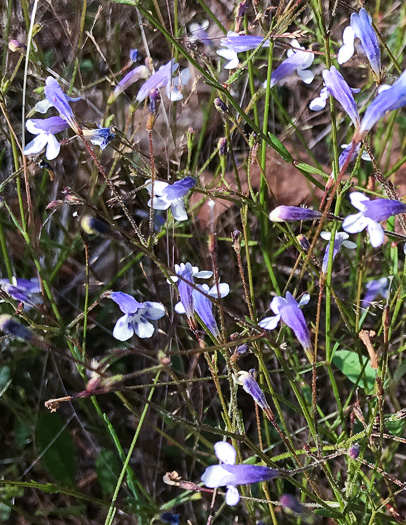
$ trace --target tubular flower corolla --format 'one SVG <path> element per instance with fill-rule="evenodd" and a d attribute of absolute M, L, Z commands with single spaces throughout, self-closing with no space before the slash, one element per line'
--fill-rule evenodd
<path fill-rule="evenodd" d="M 334 240 L 333 257 L 333 262 L 337 255 L 340 251 L 342 246 L 343 246 L 349 249 L 354 249 L 358 246 L 354 243 L 347 240 L 349 236 L 346 232 L 336 232 Z M 322 265 L 322 273 L 327 273 L 328 264 L 329 258 L 329 253 L 330 243 L 328 243 L 325 252 Z M 322 231 L 320 235 L 325 241 L 330 241 L 331 237 L 331 233 L 326 231 Z"/>
<path fill-rule="evenodd" d="M 58 116 L 54 116 L 46 119 L 30 119 L 26 121 L 26 127 L 30 134 L 37 135 L 33 140 L 26 145 L 23 151 L 24 155 L 37 154 L 46 146 L 46 157 L 48 160 L 52 160 L 56 158 L 60 151 L 60 144 L 54 135 L 70 127 L 66 120 Z"/>
<path fill-rule="evenodd" d="M 240 495 L 236 486 L 271 480 L 279 476 L 279 471 L 265 466 L 260 466 L 244 464 L 236 465 L 236 451 L 232 445 L 226 442 L 222 441 L 216 443 L 214 446 L 215 453 L 218 459 L 224 463 L 218 465 L 214 465 L 207 467 L 201 478 L 202 482 L 209 488 L 215 488 L 227 486 L 226 503 L 231 506 L 236 505 L 240 499 Z"/>
<path fill-rule="evenodd" d="M 154 181 L 153 199 L 148 200 L 148 206 L 153 208 L 155 210 L 166 210 L 170 207 L 174 218 L 179 221 L 187 220 L 188 218 L 185 208 L 185 204 L 183 199 L 187 194 L 196 184 L 196 180 L 192 177 L 187 177 L 171 184 L 161 181 Z M 151 182 L 147 184 L 147 189 L 150 194 L 152 194 L 152 184 Z"/>

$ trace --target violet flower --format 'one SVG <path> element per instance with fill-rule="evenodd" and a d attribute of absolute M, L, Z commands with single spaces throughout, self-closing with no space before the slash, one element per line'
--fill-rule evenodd
<path fill-rule="evenodd" d="M 121 292 L 110 292 L 109 297 L 118 304 L 120 309 L 125 315 L 118 319 L 113 331 L 113 337 L 121 341 L 125 341 L 131 338 L 135 334 L 141 338 L 151 338 L 155 330 L 154 325 L 148 321 L 161 319 L 165 314 L 165 308 L 161 303 L 148 301 L 143 303 L 138 302 L 131 295 Z"/>
<path fill-rule="evenodd" d="M 372 247 L 378 247 L 382 245 L 384 240 L 384 231 L 379 222 L 387 219 L 392 216 L 406 212 L 406 205 L 398 200 L 382 199 L 376 199 L 372 201 L 366 196 L 359 192 L 354 192 L 350 194 L 350 199 L 353 206 L 359 210 L 359 213 L 350 215 L 345 218 L 341 227 L 348 233 L 358 233 L 367 228 L 369 235 Z"/>
<path fill-rule="evenodd" d="M 340 65 L 350 60 L 354 53 L 354 41 L 357 37 L 361 42 L 362 48 L 366 55 L 373 71 L 378 79 L 380 75 L 381 65 L 381 59 L 378 39 L 372 25 L 372 18 L 368 13 L 364 7 L 359 12 L 351 14 L 351 19 L 350 26 L 345 27 L 343 34 L 343 46 L 339 49 L 337 61 Z"/>
<path fill-rule="evenodd" d="M 192 42 L 199 41 L 203 44 L 209 46 L 213 45 L 208 36 L 207 30 L 209 26 L 209 20 L 205 20 L 200 24 L 195 22 L 190 24 L 189 28 L 189 32 L 191 35 L 190 39 Z"/>
<path fill-rule="evenodd" d="M 344 144 L 340 147 L 344 149 L 339 158 L 339 167 L 340 171 L 346 163 L 349 156 L 351 153 L 351 159 L 347 162 L 352 162 L 358 155 L 361 147 L 360 143 L 356 144 L 355 149 L 352 143 L 348 144 L 348 145 Z M 366 150 L 364 150 L 361 155 L 361 159 L 365 161 L 370 161 L 372 160 L 370 156 Z"/>
<path fill-rule="evenodd" d="M 269 481 L 279 476 L 279 471 L 265 466 L 261 466 L 245 464 L 236 465 L 236 451 L 232 445 L 223 441 L 214 444 L 214 450 L 217 458 L 224 463 L 218 465 L 214 465 L 207 467 L 201 478 L 202 482 L 209 488 L 215 488 L 227 486 L 226 503 L 231 506 L 237 505 L 240 499 L 239 493 L 235 486 L 248 484 L 265 481 Z"/>
<path fill-rule="evenodd" d="M 12 298 L 17 301 L 22 303 L 28 307 L 34 307 L 42 302 L 40 281 L 36 278 L 28 279 L 12 277 L 12 282 L 4 278 L 0 279 L 0 288 Z"/>
<path fill-rule="evenodd" d="M 4 332 L 7 335 L 11 336 L 16 337 L 27 342 L 32 343 L 36 341 L 36 337 L 32 331 L 28 328 L 15 319 L 10 315 L 6 314 L 2 314 L 0 317 L 0 330 Z"/>
<path fill-rule="evenodd" d="M 144 65 L 139 65 L 127 73 L 118 84 L 109 98 L 107 103 L 112 104 L 117 98 L 117 97 L 133 84 L 140 79 L 145 79 L 149 77 L 150 72 L 148 68 Z"/>
<path fill-rule="evenodd" d="M 336 232 L 334 240 L 333 255 L 333 261 L 343 246 L 349 249 L 354 249 L 358 246 L 354 243 L 348 240 L 349 236 L 346 232 Z M 329 250 L 330 246 L 331 232 L 323 231 L 320 235 L 324 240 L 328 241 L 324 255 L 323 259 L 322 268 L 322 273 L 326 274 L 327 273 L 329 257 Z"/>
<path fill-rule="evenodd" d="M 187 194 L 196 184 L 196 180 L 192 177 L 187 177 L 171 184 L 161 181 L 154 181 L 154 194 L 153 199 L 148 200 L 148 206 L 153 208 L 155 210 L 167 210 L 170 206 L 174 219 L 180 221 L 186 221 L 188 218 L 185 208 L 184 198 Z M 147 184 L 147 189 L 150 194 L 152 194 L 152 184 L 151 182 Z"/>
<path fill-rule="evenodd" d="M 359 92 L 359 89 L 356 90 L 351 88 L 336 68 L 334 65 L 329 70 L 327 69 L 323 71 L 323 77 L 326 88 L 330 95 L 334 97 L 339 102 L 354 124 L 355 128 L 359 128 L 360 120 L 356 103 L 353 96 L 353 92 Z"/>
<path fill-rule="evenodd" d="M 221 298 L 225 297 L 229 294 L 230 288 L 227 283 L 219 283 L 219 288 L 215 285 L 209 288 L 208 284 L 198 285 L 196 290 L 185 283 L 179 282 L 178 287 L 181 301 L 175 305 L 175 311 L 179 314 L 184 314 L 188 313 L 189 318 L 193 317 L 193 311 L 197 314 L 203 323 L 216 339 L 220 338 L 220 333 L 213 314 L 213 305 L 209 298 L 202 294 L 199 290 L 212 297 L 217 298 Z M 189 268 L 182 275 L 190 282 L 195 282 Z M 190 290 L 193 291 L 190 297 Z"/>
<path fill-rule="evenodd" d="M 385 299 L 388 297 L 390 280 L 386 276 L 376 280 L 372 280 L 366 283 L 365 287 L 366 291 L 364 297 L 361 301 L 363 308 L 368 308 L 375 299 L 379 296 Z"/>
<path fill-rule="evenodd" d="M 356 141 L 361 141 L 363 137 L 367 134 L 378 121 L 385 116 L 387 112 L 398 109 L 406 105 L 406 71 L 402 73 L 402 74 L 392 86 L 381 86 L 378 94 L 368 107 L 364 114 L 358 134 L 354 139 Z"/>
<path fill-rule="evenodd" d="M 313 72 L 307 69 L 312 65 L 314 58 L 314 54 L 303 49 L 295 38 L 289 43 L 296 49 L 288 49 L 287 54 L 288 58 L 281 63 L 271 75 L 271 87 L 272 87 L 287 77 L 295 73 L 301 78 L 304 83 L 309 84 L 313 81 L 314 77 Z M 266 89 L 266 80 L 262 86 Z"/>
<path fill-rule="evenodd" d="M 26 145 L 23 151 L 24 155 L 38 154 L 46 146 L 46 157 L 48 160 L 52 160 L 56 158 L 60 151 L 60 144 L 54 135 L 70 127 L 66 120 L 58 116 L 54 116 L 46 119 L 30 119 L 26 121 L 26 127 L 30 134 L 37 135 L 33 140 Z"/>
<path fill-rule="evenodd" d="M 178 313 L 187 315 L 188 319 L 193 319 L 194 317 L 193 287 L 188 284 L 185 280 L 193 284 L 195 283 L 194 279 L 196 278 L 209 279 L 214 273 L 210 271 L 200 271 L 197 266 L 193 266 L 188 262 L 179 265 L 175 264 L 175 268 L 176 276 L 171 276 L 169 283 L 170 282 L 179 282 L 178 287 L 180 298 L 180 302 L 175 305 L 175 310 Z M 184 279 L 178 279 L 178 275 Z"/>
<path fill-rule="evenodd" d="M 173 59 L 166 64 L 165 64 L 144 83 L 137 95 L 136 100 L 140 103 L 147 98 L 151 91 L 165 87 L 166 87 L 166 93 L 169 100 L 174 101 L 182 100 L 183 96 L 180 90 L 178 89 L 180 85 L 184 87 L 190 78 L 190 71 L 186 67 L 180 74 L 180 78 L 176 77 L 172 79 L 173 75 L 180 65 Z"/>
<path fill-rule="evenodd" d="M 298 515 L 302 514 L 303 510 L 303 506 L 295 496 L 291 494 L 285 494 L 281 495 L 280 502 L 281 506 L 286 510 L 286 509 L 291 512 Z"/>
<path fill-rule="evenodd" d="M 291 222 L 307 220 L 314 220 L 319 219 L 323 214 L 315 210 L 310 209 L 301 207 L 280 205 L 269 213 L 269 219 L 273 222 Z"/>
<path fill-rule="evenodd" d="M 80 100 L 80 97 L 74 98 L 68 96 L 64 94 L 58 82 L 53 77 L 49 76 L 46 80 L 46 84 L 44 90 L 46 99 L 36 104 L 35 109 L 41 113 L 46 113 L 50 107 L 54 107 L 59 113 L 60 117 L 66 121 L 77 134 L 80 129 L 75 117 L 74 116 L 69 104 L 70 101 L 76 101 Z"/>
<path fill-rule="evenodd" d="M 270 308 L 275 314 L 275 316 L 265 318 L 259 322 L 259 326 L 266 330 L 271 330 L 275 329 L 280 321 L 281 319 L 294 332 L 298 340 L 306 352 L 310 355 L 312 354 L 312 347 L 309 330 L 308 330 L 304 316 L 299 306 L 303 306 L 309 302 L 310 298 L 308 294 L 303 295 L 299 304 L 297 302 L 290 292 L 286 292 L 286 298 L 278 296 L 274 297 L 270 304 Z"/>
<path fill-rule="evenodd" d="M 265 47 L 269 47 L 269 41 L 260 36 L 244 35 L 240 35 L 237 33 L 229 31 L 226 38 L 221 39 L 221 44 L 222 48 L 217 51 L 217 54 L 229 61 L 224 67 L 224 69 L 236 69 L 239 63 L 238 53 L 254 50 L 262 44 Z"/>
<path fill-rule="evenodd" d="M 104 150 L 111 141 L 115 139 L 115 134 L 110 131 L 110 128 L 104 128 L 98 125 L 98 128 L 92 129 L 84 129 L 82 130 L 84 137 L 89 139 L 92 144 L 99 146 L 101 150 Z"/>

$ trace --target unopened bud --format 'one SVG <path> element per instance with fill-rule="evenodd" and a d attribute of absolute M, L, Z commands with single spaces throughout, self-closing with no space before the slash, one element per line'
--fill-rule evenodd
<path fill-rule="evenodd" d="M 286 206 L 282 205 L 274 209 L 269 215 L 269 219 L 273 222 L 290 222 L 308 220 L 313 220 L 318 219 L 323 215 L 320 212 L 306 208 L 291 206 Z"/>
<path fill-rule="evenodd" d="M 219 154 L 220 156 L 224 156 L 226 155 L 228 150 L 227 139 L 223 137 L 224 138 L 220 138 L 218 142 Z"/>
<path fill-rule="evenodd" d="M 228 113 L 229 111 L 228 107 L 221 99 L 217 97 L 214 101 L 214 104 L 217 110 L 221 113 Z"/>
<path fill-rule="evenodd" d="M 26 49 L 26 46 L 17 40 L 15 39 L 9 41 L 8 47 L 11 52 L 14 52 L 25 53 Z"/>
<path fill-rule="evenodd" d="M 99 234 L 105 236 L 110 234 L 111 232 L 109 225 L 97 218 L 89 216 L 84 216 L 81 220 L 81 226 L 84 231 L 89 234 Z"/>
<path fill-rule="evenodd" d="M 308 251 L 310 247 L 310 243 L 306 236 L 303 234 L 299 234 L 296 238 L 298 242 L 304 251 Z"/>
<path fill-rule="evenodd" d="M 10 315 L 6 314 L 2 314 L 0 317 L 0 329 L 7 335 L 13 336 L 23 340 L 27 342 L 33 342 L 36 338 L 34 334 L 26 327 L 16 320 Z"/>
<path fill-rule="evenodd" d="M 160 93 L 158 89 L 150 90 L 149 97 L 150 104 L 149 108 L 149 112 L 153 115 L 157 113 L 159 107 L 160 97 Z"/>
<path fill-rule="evenodd" d="M 348 449 L 348 455 L 353 459 L 357 459 L 359 455 L 361 447 L 360 446 L 357 442 Z"/>
<path fill-rule="evenodd" d="M 246 0 L 242 0 L 238 6 L 237 17 L 241 18 L 242 17 L 244 16 L 247 10 Z"/>

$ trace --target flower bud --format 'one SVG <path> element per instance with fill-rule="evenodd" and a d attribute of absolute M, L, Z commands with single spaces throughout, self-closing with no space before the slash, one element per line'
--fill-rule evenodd
<path fill-rule="evenodd" d="M 221 99 L 217 97 L 214 101 L 214 104 L 217 110 L 221 113 L 227 113 L 229 112 L 229 108 L 228 107 Z"/>
<path fill-rule="evenodd" d="M 269 219 L 273 222 L 290 222 L 308 220 L 312 220 L 319 219 L 322 215 L 320 212 L 306 208 L 291 206 L 286 206 L 282 205 L 274 209 L 269 215 Z"/>
<path fill-rule="evenodd" d="M 26 327 L 16 320 L 11 316 L 7 314 L 2 314 L 0 317 L 0 328 L 6 335 L 10 335 L 18 338 L 23 340 L 27 342 L 33 342 L 35 339 L 35 335 Z"/>

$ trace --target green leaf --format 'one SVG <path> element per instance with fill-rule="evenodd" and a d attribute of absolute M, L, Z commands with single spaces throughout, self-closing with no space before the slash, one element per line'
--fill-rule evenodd
<path fill-rule="evenodd" d="M 37 445 L 39 453 L 43 453 L 41 460 L 43 466 L 52 478 L 69 487 L 75 487 L 76 460 L 75 447 L 71 437 L 65 428 L 65 423 L 58 414 L 46 414 L 39 420 L 37 429 Z"/>
<path fill-rule="evenodd" d="M 0 397 L 3 395 L 12 381 L 10 377 L 11 373 L 10 372 L 10 368 L 9 366 L 5 366 L 1 368 L 0 369 Z"/>
<path fill-rule="evenodd" d="M 293 159 L 290 153 L 278 138 L 270 132 L 268 132 L 268 137 L 270 140 L 270 144 L 278 153 L 285 161 L 291 164 L 293 163 Z"/>
<path fill-rule="evenodd" d="M 397 368 L 395 371 L 393 375 L 393 379 L 396 384 L 397 384 L 404 375 L 406 372 L 406 360 L 404 360 Z"/>
<path fill-rule="evenodd" d="M 115 488 L 120 471 L 120 464 L 114 452 L 110 450 L 102 450 L 96 460 L 95 467 L 100 485 L 101 485 L 102 491 L 104 497 L 109 496 L 112 494 Z"/>
<path fill-rule="evenodd" d="M 362 388 L 364 388 L 366 393 L 369 394 L 373 393 L 374 388 L 376 372 L 371 366 L 368 358 L 364 356 L 359 357 L 358 354 L 352 351 L 344 350 L 340 350 L 335 353 L 333 360 L 334 365 L 353 383 L 358 385 Z"/>
<path fill-rule="evenodd" d="M 406 426 L 406 420 L 404 419 L 399 419 L 395 420 L 386 420 L 385 423 L 385 427 L 390 434 L 400 437 L 403 436 Z"/>

